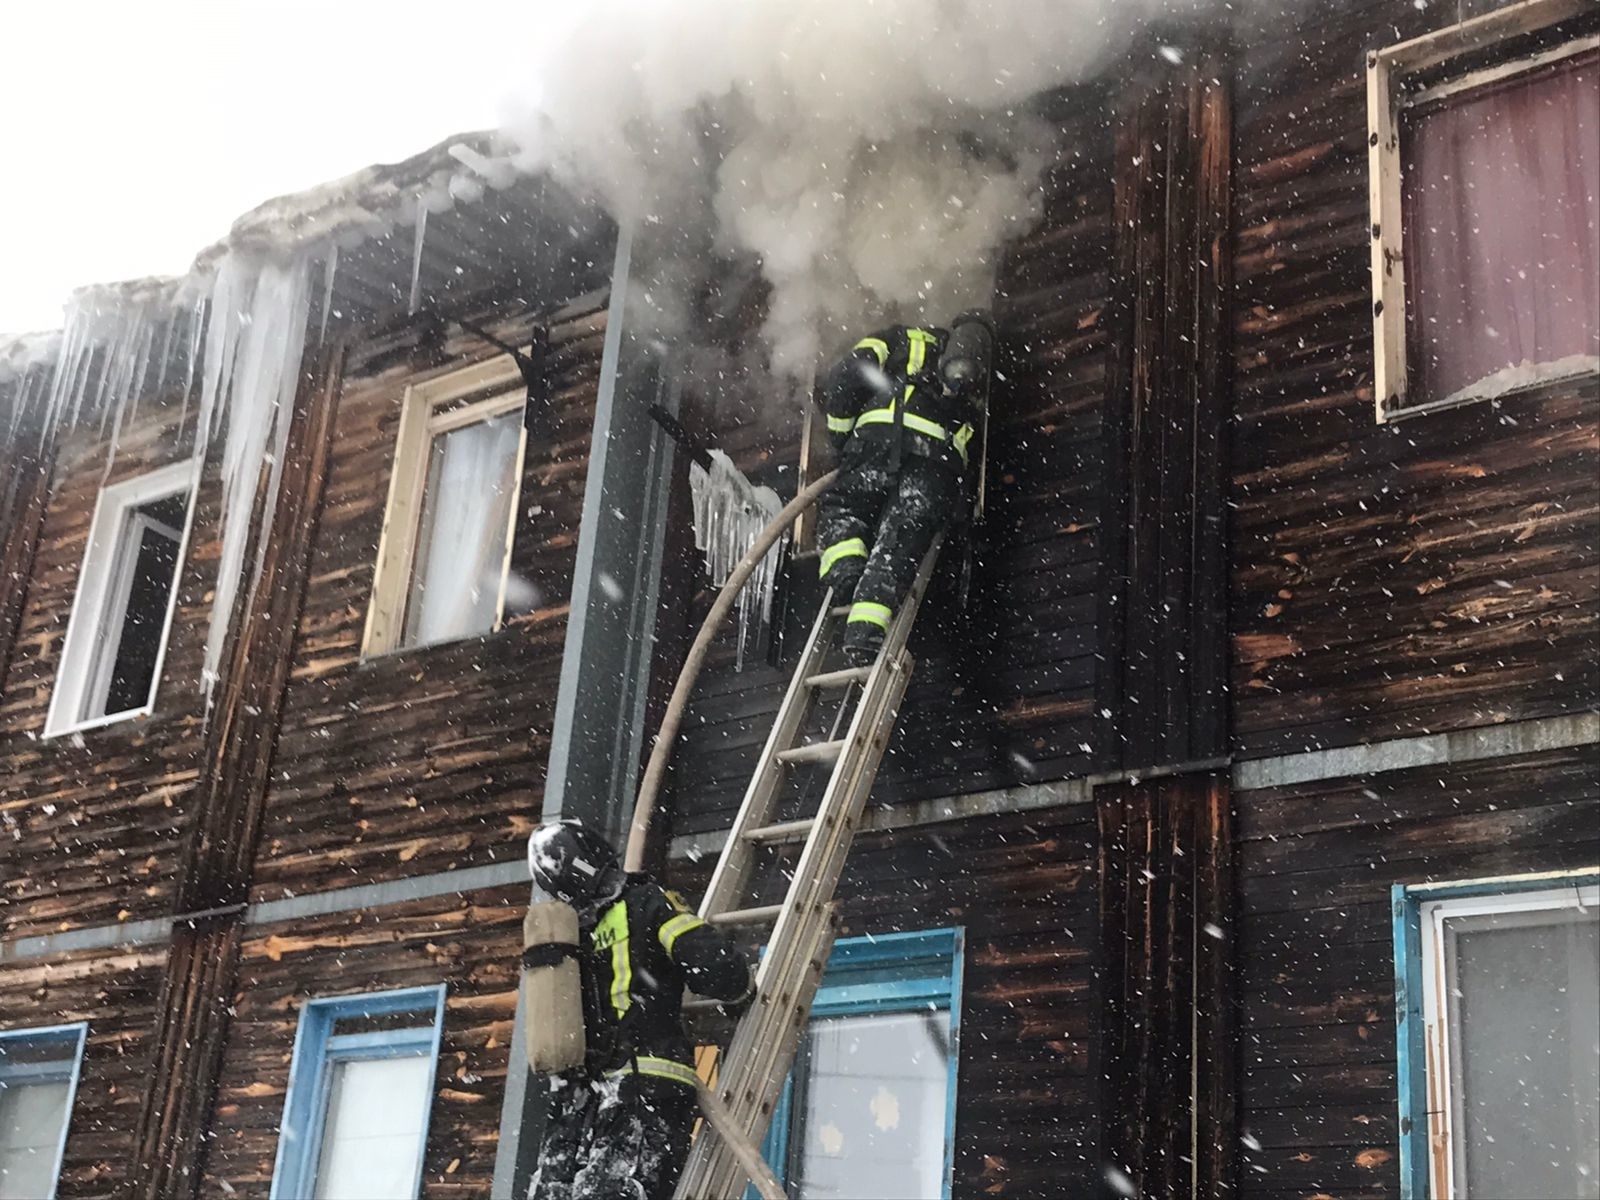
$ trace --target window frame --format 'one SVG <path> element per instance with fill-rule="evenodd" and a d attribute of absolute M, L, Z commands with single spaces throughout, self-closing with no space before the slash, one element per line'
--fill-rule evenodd
<path fill-rule="evenodd" d="M 0 1084 L 8 1077 L 27 1077 L 27 1082 L 57 1082 L 65 1079 L 68 1084 L 64 1119 L 58 1139 L 50 1192 L 42 1200 L 55 1200 L 64 1163 L 65 1148 L 72 1121 L 87 1039 L 88 1021 L 81 1021 L 41 1027 L 0 1030 L 0 1041 L 53 1040 L 75 1042 L 70 1058 L 56 1063 L 6 1066 L 0 1062 Z"/>
<path fill-rule="evenodd" d="M 405 622 L 434 437 L 527 407 L 526 384 L 518 364 L 503 355 L 405 387 L 361 651 L 362 660 L 426 647 L 404 645 Z M 503 628 L 507 587 L 527 451 L 526 425 L 519 434 L 506 539 L 492 633 Z"/>
<path fill-rule="evenodd" d="M 1380 424 L 1479 401 L 1473 396 L 1408 404 L 1408 319 L 1405 286 L 1401 114 L 1409 106 L 1511 77 L 1595 44 L 1597 35 L 1580 33 L 1552 48 L 1510 58 L 1438 83 L 1413 96 L 1406 93 L 1407 81 L 1511 40 L 1539 32 L 1593 10 L 1591 0 L 1522 0 L 1505 8 L 1367 54 L 1369 220 L 1373 334 L 1375 369 L 1373 390 L 1376 420 Z"/>
<path fill-rule="evenodd" d="M 930 1007 L 947 1008 L 950 1014 L 950 1055 L 947 1086 L 941 1200 L 950 1200 L 953 1184 L 956 1110 L 960 1059 L 960 1035 L 964 973 L 964 928 L 946 928 L 840 939 L 834 943 L 822 981 L 811 1006 L 809 1018 L 924 1012 Z M 795 1081 L 792 1068 L 773 1113 L 763 1149 L 764 1157 L 780 1182 L 787 1186 Z M 850 977 L 891 969 L 905 971 L 923 967 L 920 973 L 904 978 L 851 983 Z"/>
<path fill-rule="evenodd" d="M 1443 919 L 1500 912 L 1552 910 L 1600 903 L 1600 866 L 1571 870 L 1425 884 L 1394 884 L 1391 890 L 1395 971 L 1400 1200 L 1443 1200 L 1453 1194 L 1455 1161 L 1452 1127 L 1455 1107 L 1447 1058 L 1448 1013 L 1442 1005 L 1437 971 L 1432 968 L 1440 948 L 1438 934 Z M 1441 1070 L 1430 1075 L 1429 1064 L 1445 1064 Z M 1568 903 L 1553 902 L 1562 896 L 1571 897 Z"/>
<path fill-rule="evenodd" d="M 197 482 L 195 463 L 185 460 L 102 488 L 96 501 L 43 731 L 44 738 L 58 737 L 149 716 L 155 709 L 192 530 Z M 188 492 L 184 523 L 179 540 L 173 582 L 162 626 L 148 701 L 140 707 L 90 718 L 78 718 L 92 690 L 110 679 L 96 659 L 96 639 L 112 609 L 123 549 L 120 540 L 108 544 L 105 539 L 118 539 L 140 506 Z"/>
<path fill-rule="evenodd" d="M 320 1166 L 333 1066 L 342 1061 L 408 1056 L 421 1047 L 430 1064 L 421 1129 L 422 1152 L 418 1157 L 412 1195 L 421 1193 L 431 1115 L 436 1097 L 438 1063 L 445 1016 L 446 985 L 442 984 L 386 991 L 307 999 L 301 1008 L 293 1050 L 270 1192 L 270 1200 L 294 1200 L 311 1195 Z M 432 1009 L 431 1028 L 424 1034 L 417 1028 L 334 1035 L 333 1026 L 342 1017 L 414 1011 L 421 1014 Z"/>

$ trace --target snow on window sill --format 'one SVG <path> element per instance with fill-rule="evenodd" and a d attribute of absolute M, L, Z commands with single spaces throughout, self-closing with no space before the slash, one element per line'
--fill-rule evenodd
<path fill-rule="evenodd" d="M 44 740 L 49 740 L 71 736 L 125 722 L 141 722 L 152 714 L 154 710 L 153 703 L 141 707 L 57 727 L 47 727 L 42 735 Z"/>
<path fill-rule="evenodd" d="M 1391 421 L 1484 401 L 1505 400 L 1564 383 L 1589 379 L 1600 379 L 1600 356 L 1578 354 L 1543 363 L 1523 362 L 1497 371 L 1440 399 L 1413 405 L 1403 404 L 1388 411 L 1385 418 Z"/>

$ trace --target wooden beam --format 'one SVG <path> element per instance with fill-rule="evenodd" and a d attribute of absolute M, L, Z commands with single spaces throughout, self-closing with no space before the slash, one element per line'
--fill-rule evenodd
<path fill-rule="evenodd" d="M 327 474 L 344 352 L 342 344 L 325 355 L 316 370 L 303 377 L 296 398 L 274 508 L 257 526 L 268 534 L 253 603 L 239 606 L 210 716 L 178 898 L 179 912 L 240 906 L 175 929 L 157 1009 L 151 1087 L 145 1094 L 136 1135 L 139 1200 L 194 1197 L 198 1191 L 226 1036 L 250 880 L 263 816 L 268 779 Z"/>

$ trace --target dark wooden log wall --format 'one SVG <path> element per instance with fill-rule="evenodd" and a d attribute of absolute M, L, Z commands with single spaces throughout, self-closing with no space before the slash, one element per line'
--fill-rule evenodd
<path fill-rule="evenodd" d="M 994 308 L 1002 328 L 1005 381 L 995 390 L 988 518 L 974 563 L 972 607 L 964 617 L 954 612 L 952 577 L 958 556 L 952 551 L 912 644 L 919 662 L 905 710 L 874 795 L 883 803 L 1085 773 L 1089 766 L 1094 688 L 1097 533 L 1102 487 L 1100 428 L 1107 368 L 1108 259 L 1111 240 L 1111 139 L 1102 94 L 1094 91 L 1052 98 L 1045 111 L 1061 128 L 1062 157 L 1045 178 L 1040 226 L 1011 246 L 1000 269 Z M 782 695 L 787 672 L 758 664 L 734 673 L 732 641 L 725 641 L 704 676 L 688 718 L 672 781 L 679 807 L 677 832 L 725 828 Z M 726 446 L 745 469 L 791 495 L 799 437 L 797 417 L 781 423 L 712 420 L 707 437 Z M 693 624 L 710 603 L 702 593 Z M 698 587 L 704 572 L 691 561 Z"/>
<path fill-rule="evenodd" d="M 425 1162 L 422 1195 L 427 1200 L 486 1196 L 493 1173 L 507 1063 L 523 1051 L 511 1044 L 527 886 L 514 886 L 462 896 L 452 895 L 354 914 L 342 913 L 247 929 L 232 997 L 232 1031 L 221 1063 L 201 1196 L 221 1200 L 269 1195 L 297 1022 L 304 999 L 443 983 L 447 986 L 446 1013 Z"/>
<path fill-rule="evenodd" d="M 1364 52 L 1451 23 L 1457 6 L 1369 2 L 1307 7 L 1296 29 L 1266 28 L 1240 52 L 1237 185 L 1232 598 L 1236 750 L 1261 755 L 1572 711 L 1591 705 L 1600 685 L 1600 394 L 1594 381 L 1496 405 L 1481 404 L 1378 427 L 1373 418 Z"/>
<path fill-rule="evenodd" d="M 48 501 L 54 454 L 53 443 L 25 428 L 18 431 L 9 445 L 0 448 L 0 694 L 3 694 L 7 672 L 31 576 L 31 568 Z"/>
<path fill-rule="evenodd" d="M 71 437 L 59 448 L 0 700 L 0 938 L 160 915 L 172 911 L 182 841 L 200 753 L 201 661 L 218 546 L 215 537 L 216 488 L 207 481 L 179 583 L 178 602 L 153 715 L 72 736 L 44 740 L 43 730 L 90 527 L 108 458 L 108 446 L 90 430 Z M 125 429 L 107 481 L 112 484 L 188 457 L 192 431 L 177 428 L 181 405 L 146 403 L 142 419 Z"/>
<path fill-rule="evenodd" d="M 126 1196 L 133 1178 L 134 1134 L 143 1095 L 151 1078 L 151 1039 L 156 997 L 167 956 L 165 947 L 86 951 L 44 960 L 29 960 L 0 964 L 0 1031 L 50 1023 L 89 1022 L 88 1034 L 57 1193 L 59 1200 L 110 1200 Z"/>
<path fill-rule="evenodd" d="M 1425 768 L 1237 794 L 1239 900 L 1238 961 L 1242 1041 L 1239 1098 L 1245 1165 L 1240 1174 L 1241 1195 L 1263 1200 L 1337 1196 L 1342 1200 L 1391 1200 L 1399 1195 L 1391 885 L 1573 868 L 1600 862 L 1600 826 L 1593 747 L 1494 761 Z"/>
<path fill-rule="evenodd" d="M 529 440 L 511 569 L 534 599 L 495 635 L 359 660 L 402 397 L 407 385 L 486 357 L 484 344 L 461 332 L 441 344 L 415 323 L 352 348 L 333 430 L 334 454 L 311 563 L 308 596 L 294 649 L 251 896 L 256 901 L 517 858 L 538 815 L 560 668 L 605 324 L 603 292 L 564 310 L 551 329 L 552 415 Z M 525 313 L 497 325 L 501 337 L 523 345 L 537 313 Z"/>
<path fill-rule="evenodd" d="M 967 936 L 955 1137 L 954 1196 L 1070 1197 L 1077 1200 L 1094 1193 L 1101 1179 L 1098 1014 L 1100 989 L 1096 921 L 1096 831 L 1092 806 L 1086 805 L 1032 814 L 976 819 L 863 838 L 856 844 L 839 888 L 842 937 L 961 925 Z M 680 883 L 687 895 L 698 896 L 709 863 L 683 867 Z"/>
<path fill-rule="evenodd" d="M 1104 1038 L 1101 1095 L 1106 1159 L 1122 1174 L 1111 1188 L 1133 1186 L 1141 1196 L 1229 1197 L 1235 1195 L 1235 1023 L 1231 947 L 1233 936 L 1233 851 L 1230 789 L 1225 775 L 1194 775 L 1107 787 L 1096 792 L 1103 980 L 1100 1028 Z"/>
<path fill-rule="evenodd" d="M 136 1143 L 137 1180 L 134 1194 L 151 1198 L 194 1195 L 217 1069 L 229 1029 L 228 1002 L 238 958 L 243 917 L 296 630 L 306 589 L 307 567 L 327 479 L 336 394 L 345 352 L 340 344 L 321 353 L 314 370 L 302 370 L 279 471 L 279 486 L 273 502 L 259 501 L 263 527 L 274 532 L 263 548 L 259 578 L 242 593 L 203 730 L 205 741 L 177 897 L 178 912 L 217 914 L 175 925 L 157 1009 L 152 1082 L 145 1094 Z"/>
<path fill-rule="evenodd" d="M 1227 704 L 1226 555 L 1224 504 L 1228 414 L 1227 331 L 1232 149 L 1231 64 L 1225 51 L 1191 45 L 1176 66 L 1153 54 L 1148 63 L 1136 62 L 1117 104 L 1117 171 L 1115 175 L 1112 376 L 1106 391 L 1103 568 L 1097 630 L 1101 652 L 1097 684 L 1096 758 L 1103 770 L 1212 760 L 1226 749 Z"/>

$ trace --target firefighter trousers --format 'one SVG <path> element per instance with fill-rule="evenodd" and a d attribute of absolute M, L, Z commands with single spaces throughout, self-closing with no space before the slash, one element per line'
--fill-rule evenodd
<path fill-rule="evenodd" d="M 821 550 L 820 567 L 824 582 L 832 586 L 836 602 L 850 601 L 845 644 L 871 646 L 880 643 L 898 604 L 915 577 L 922 560 L 938 533 L 948 524 L 962 499 L 961 475 L 948 463 L 919 455 L 903 455 L 898 473 L 891 469 L 888 454 L 846 455 L 839 482 L 820 501 L 818 539 Z"/>
<path fill-rule="evenodd" d="M 552 1092 L 537 1165 L 529 1196 L 531 1200 L 671 1200 L 688 1154 L 697 1107 L 694 1089 L 680 1082 L 632 1074 L 591 1076 L 576 1071 L 551 1078 Z"/>

